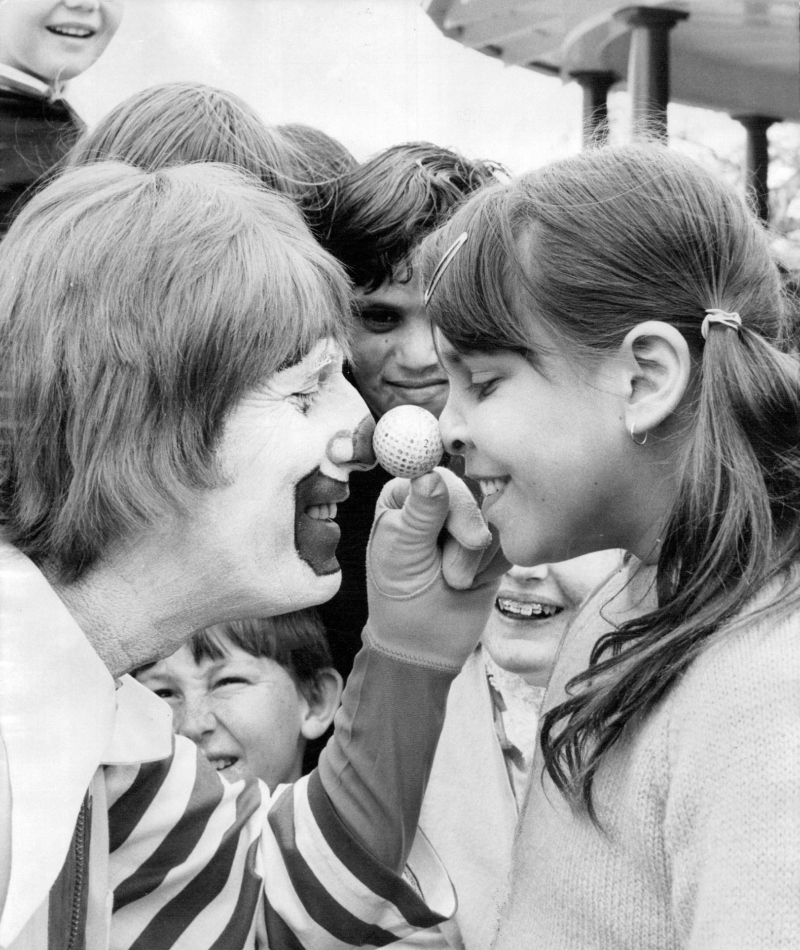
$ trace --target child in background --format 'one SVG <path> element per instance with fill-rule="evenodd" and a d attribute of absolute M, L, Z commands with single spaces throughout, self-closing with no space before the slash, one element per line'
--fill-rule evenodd
<path fill-rule="evenodd" d="M 9 228 L 14 207 L 37 180 L 60 161 L 82 130 L 83 124 L 63 98 L 65 83 L 90 67 L 104 51 L 118 28 L 123 12 L 121 0 L 2 0 L 0 4 L 0 237 Z"/>
<path fill-rule="evenodd" d="M 464 198 L 496 180 L 494 163 L 469 160 L 455 152 L 423 141 L 389 147 L 354 169 L 342 183 L 340 199 L 324 246 L 343 264 L 356 289 L 358 317 L 350 369 L 353 380 L 376 419 L 396 405 L 420 404 L 438 417 L 446 400 L 447 382 L 433 347 L 431 328 L 424 307 L 421 284 L 411 262 L 412 252 L 421 239 L 442 224 Z"/>
<path fill-rule="evenodd" d="M 622 564 L 622 551 L 599 551 L 558 564 L 511 568 L 502 579 L 493 609 L 483 633 L 482 642 L 454 682 L 448 700 L 445 721 L 420 816 L 420 827 L 444 862 L 457 890 L 459 905 L 454 919 L 440 926 L 442 946 L 463 947 L 467 950 L 489 950 L 507 885 L 514 833 L 524 796 L 536 739 L 539 711 L 561 641 L 589 594 Z"/>
<path fill-rule="evenodd" d="M 277 130 L 293 147 L 293 156 L 297 169 L 295 174 L 298 181 L 305 184 L 305 190 L 299 196 L 297 200 L 306 221 L 315 237 L 324 244 L 329 237 L 333 219 L 336 215 L 342 186 L 345 176 L 359 166 L 357 160 L 340 142 L 321 130 L 301 123 L 289 123 L 276 126 Z"/>
<path fill-rule="evenodd" d="M 292 147 L 286 139 L 265 123 L 249 104 L 233 93 L 197 82 L 174 82 L 152 86 L 129 97 L 111 110 L 93 129 L 82 136 L 65 160 L 65 166 L 73 167 L 111 160 L 127 162 L 148 171 L 195 162 L 220 162 L 245 169 L 271 190 L 294 197 Z"/>
<path fill-rule="evenodd" d="M 311 762 L 308 745 L 324 736 L 338 708 L 343 686 L 341 677 L 332 666 L 324 631 L 314 608 L 257 620 L 234 621 L 201 630 L 174 654 L 136 672 L 137 679 L 171 705 L 175 732 L 193 740 L 222 776 L 233 782 L 249 773 L 263 780 L 272 791 L 280 784 L 295 781 L 315 766 L 320 746 Z"/>
<path fill-rule="evenodd" d="M 155 85 L 133 95 L 112 109 L 94 129 L 84 134 L 65 159 L 65 166 L 74 167 L 109 160 L 125 161 L 148 171 L 194 162 L 221 162 L 243 168 L 259 179 L 269 189 L 288 196 L 299 209 L 317 238 L 336 202 L 336 189 L 342 173 L 358 163 L 340 143 L 318 130 L 301 125 L 269 126 L 246 101 L 233 93 L 204 84 L 186 81 Z"/>
<path fill-rule="evenodd" d="M 583 950 L 775 948 L 800 945 L 800 465 L 800 368 L 790 349 L 792 326 L 764 229 L 737 194 L 692 160 L 654 144 L 586 151 L 471 199 L 424 248 L 423 272 L 430 276 L 447 253 L 452 257 L 432 289 L 429 310 L 450 382 L 450 397 L 440 420 L 447 450 L 464 454 L 467 473 L 482 485 L 484 514 L 499 531 L 504 554 L 515 564 L 538 564 L 613 546 L 632 552 L 631 559 L 589 600 L 561 647 L 545 698 L 542 732 L 514 850 L 511 893 L 495 944 L 496 950 Z"/>
<path fill-rule="evenodd" d="M 505 759 L 509 782 L 519 811 L 522 805 L 535 744 L 539 712 L 561 642 L 583 604 L 594 589 L 622 564 L 622 551 L 610 550 L 590 553 L 564 562 L 527 567 L 514 567 L 503 577 L 494 607 L 482 637 L 482 650 L 493 703 L 498 739 Z"/>
<path fill-rule="evenodd" d="M 447 397 L 447 380 L 436 353 L 419 277 L 411 263 L 411 255 L 418 242 L 446 220 L 456 206 L 469 195 L 495 181 L 496 163 L 467 159 L 453 151 L 429 143 L 415 142 L 388 147 L 359 166 L 343 179 L 327 236 L 321 242 L 344 266 L 356 289 L 356 321 L 352 344 L 352 359 L 346 372 L 377 419 L 394 406 L 408 404 L 421 405 L 438 417 Z M 390 476 L 378 467 L 351 480 L 351 497 L 338 516 L 342 534 L 338 552 L 344 578 L 339 593 L 319 610 L 326 627 L 336 667 L 346 678 L 360 645 L 360 635 L 367 617 L 365 563 L 365 551 L 377 497 Z"/>

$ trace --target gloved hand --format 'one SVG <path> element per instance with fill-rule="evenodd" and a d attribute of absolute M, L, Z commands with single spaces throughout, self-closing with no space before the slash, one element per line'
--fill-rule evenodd
<path fill-rule="evenodd" d="M 415 663 L 448 670 L 459 670 L 476 647 L 491 610 L 500 576 L 509 568 L 472 495 L 461 480 L 446 469 L 439 468 L 414 480 L 394 479 L 385 486 L 378 501 L 367 556 L 369 616 L 364 636 L 384 652 Z"/>

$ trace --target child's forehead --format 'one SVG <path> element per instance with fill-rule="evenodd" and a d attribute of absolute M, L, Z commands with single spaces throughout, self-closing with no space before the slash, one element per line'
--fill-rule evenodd
<path fill-rule="evenodd" d="M 500 351 L 491 351 L 478 348 L 469 348 L 456 347 L 438 328 L 434 330 L 435 347 L 441 361 L 453 366 L 461 365 L 470 358 L 478 358 L 484 356 L 497 355 Z"/>
<path fill-rule="evenodd" d="M 446 359 L 451 362 L 461 362 L 461 354 L 439 328 L 434 328 L 434 341 L 437 352 L 441 359 Z"/>
<path fill-rule="evenodd" d="M 211 644 L 214 655 L 203 654 L 197 659 L 190 642 L 184 643 L 174 654 L 156 661 L 141 672 L 152 675 L 177 677 L 196 674 L 201 675 L 211 674 L 222 668 L 235 664 L 242 666 L 267 667 L 277 662 L 266 656 L 258 656 L 240 647 L 223 634 L 217 633 L 206 633 L 206 641 Z"/>

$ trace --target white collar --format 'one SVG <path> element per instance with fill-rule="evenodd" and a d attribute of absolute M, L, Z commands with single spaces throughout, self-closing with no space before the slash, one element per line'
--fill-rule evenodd
<path fill-rule="evenodd" d="M 28 90 L 36 93 L 43 98 L 50 99 L 63 95 L 65 84 L 61 83 L 48 84 L 31 75 L 4 63 L 0 63 L 0 77 L 10 80 L 16 86 L 21 86 Z"/>
<path fill-rule="evenodd" d="M 171 714 L 168 706 L 129 677 L 122 677 L 122 688 L 115 690 L 114 680 L 52 587 L 29 559 L 6 543 L 0 541 L 0 731 L 7 755 L 12 796 L 11 823 L 11 877 L 0 927 L 0 946 L 8 945 L 45 897 L 64 863 L 82 800 L 97 768 L 104 762 L 118 763 L 154 760 L 168 756 L 172 747 Z"/>

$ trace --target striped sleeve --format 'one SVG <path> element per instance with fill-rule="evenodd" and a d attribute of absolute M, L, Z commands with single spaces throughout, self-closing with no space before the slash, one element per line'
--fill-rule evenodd
<path fill-rule="evenodd" d="M 272 796 L 260 781 L 224 782 L 191 741 L 176 736 L 171 756 L 137 766 L 106 767 L 109 808 L 109 877 L 114 896 L 111 950 L 243 950 L 268 945 L 271 950 L 341 950 L 357 946 L 383 947 L 438 924 L 456 912 L 455 895 L 446 873 L 424 837 L 417 836 L 404 876 L 391 855 L 406 853 L 405 841 L 413 837 L 448 685 L 438 672 L 395 667 L 396 660 L 374 656 L 356 667 L 370 670 L 370 677 L 356 676 L 349 702 L 346 697 L 329 750 L 332 766 L 315 772 Z M 388 706 L 379 716 L 381 698 Z"/>
<path fill-rule="evenodd" d="M 109 876 L 114 895 L 111 947 L 117 950 L 169 950 L 177 948 L 241 950 L 254 946 L 257 912 L 262 899 L 263 883 L 259 842 L 265 819 L 268 791 L 255 781 L 228 784 L 222 780 L 193 743 L 177 736 L 172 757 L 140 766 L 137 775 L 109 810 Z M 107 770 L 107 783 L 113 783 L 112 767 Z"/>
<path fill-rule="evenodd" d="M 409 859 L 410 875 L 420 890 L 373 858 L 348 831 L 335 813 L 316 772 L 280 792 L 270 810 L 268 831 L 263 843 L 265 865 L 270 869 L 266 881 L 266 917 L 270 950 L 291 950 L 299 946 L 311 950 L 342 950 L 354 946 L 386 946 L 423 928 L 434 927 L 456 912 L 455 896 L 448 878 L 432 848 L 420 836 Z"/>
<path fill-rule="evenodd" d="M 442 923 L 456 911 L 455 896 L 448 877 L 424 836 L 415 836 L 422 799 L 441 727 L 452 675 L 411 664 L 365 646 L 355 662 L 336 720 L 336 728 L 315 772 L 276 795 L 271 807 L 263 845 L 266 876 L 266 916 L 271 950 L 294 950 L 298 945 L 313 950 L 359 946 L 382 947 Z M 410 882 L 401 873 L 404 861 Z M 404 859 L 413 840 L 410 857 Z"/>

